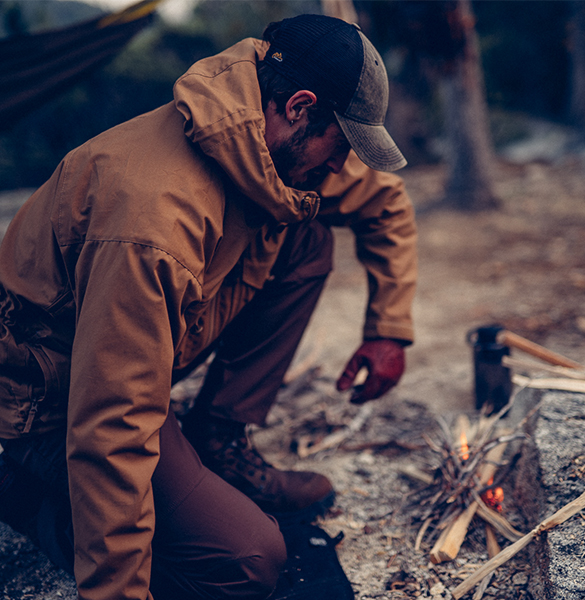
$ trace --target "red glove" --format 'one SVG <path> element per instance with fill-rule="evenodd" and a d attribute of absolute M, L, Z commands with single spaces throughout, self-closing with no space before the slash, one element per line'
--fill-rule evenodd
<path fill-rule="evenodd" d="M 347 365 L 343 373 L 337 382 L 337 388 L 340 392 L 350 388 L 361 368 L 365 366 L 368 370 L 368 375 L 364 385 L 356 386 L 350 399 L 352 403 L 361 404 L 381 396 L 398 383 L 404 371 L 405 365 L 405 355 L 403 346 L 400 342 L 390 339 L 378 339 L 374 340 L 366 340 L 356 352 Z"/>

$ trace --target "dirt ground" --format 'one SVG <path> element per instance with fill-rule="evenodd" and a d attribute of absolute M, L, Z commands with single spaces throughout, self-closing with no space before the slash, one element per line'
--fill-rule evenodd
<path fill-rule="evenodd" d="M 469 330 L 493 322 L 585 364 L 585 167 L 578 159 L 566 157 L 557 163 L 498 164 L 495 188 L 502 202 L 501 210 L 483 213 L 463 213 L 432 206 L 441 196 L 445 174 L 441 166 L 408 169 L 402 172 L 418 212 L 420 275 L 415 307 L 416 344 L 407 350 L 407 371 L 399 386 L 383 398 L 362 408 L 348 404 L 348 394 L 336 393 L 333 382 L 359 343 L 365 302 L 365 275 L 353 256 L 351 233 L 336 229 L 336 266 L 304 339 L 293 368 L 300 374 L 283 390 L 266 428 L 253 430 L 254 441 L 269 460 L 280 466 L 321 471 L 331 478 L 338 492 L 336 507 L 320 524 L 333 536 L 342 530 L 345 537 L 337 551 L 358 599 L 451 598 L 450 590 L 487 558 L 483 526 L 474 523 L 457 560 L 436 566 L 429 562 L 429 543 L 423 540 L 419 550 L 414 550 L 421 514 L 417 501 L 419 485 L 399 473 L 404 463 L 426 466 L 429 456 L 422 434 L 436 428 L 436 414 L 449 418 L 459 412 L 474 414 L 472 352 L 465 339 Z M 23 539 L 6 529 L 0 531 L 0 598 L 43 600 L 75 597 L 71 579 L 55 569 Z M 530 572 L 526 554 L 520 554 L 497 572 L 483 597 L 500 600 L 531 598 L 526 589 Z M 364 424 L 342 444 L 301 459 L 298 453 L 352 422 L 358 416 Z M 525 525 L 510 507 L 509 518 L 518 529 L 525 530 Z"/>

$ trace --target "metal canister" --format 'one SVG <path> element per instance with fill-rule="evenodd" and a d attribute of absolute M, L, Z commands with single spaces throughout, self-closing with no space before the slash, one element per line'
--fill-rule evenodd
<path fill-rule="evenodd" d="M 497 412 L 507 404 L 512 392 L 511 370 L 502 364 L 502 357 L 510 354 L 510 348 L 497 342 L 497 334 L 504 329 L 501 325 L 492 325 L 479 327 L 468 332 L 467 339 L 473 349 L 474 379 L 474 389 L 477 409 L 484 409 L 488 415 Z"/>

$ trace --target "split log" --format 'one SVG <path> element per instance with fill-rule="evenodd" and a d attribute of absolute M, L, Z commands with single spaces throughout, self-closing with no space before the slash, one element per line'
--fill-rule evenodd
<path fill-rule="evenodd" d="M 494 571 L 509 560 L 529 544 L 535 537 L 552 528 L 563 523 L 571 517 L 585 508 L 585 492 L 580 496 L 543 521 L 531 531 L 516 542 L 504 549 L 500 553 L 490 560 L 459 585 L 452 590 L 453 597 L 458 600 L 475 586 L 479 582 L 485 577 Z"/>
<path fill-rule="evenodd" d="M 528 388 L 565 391 L 570 392 L 585 393 L 585 381 L 575 379 L 557 378 L 550 378 L 534 379 L 515 374 L 512 379 L 514 384 Z"/>
<path fill-rule="evenodd" d="M 522 370 L 547 372 L 560 377 L 572 379 L 585 380 L 585 371 L 572 368 L 556 366 L 518 358 L 509 356 L 502 356 L 502 362 L 503 366 L 513 369 Z"/>
<path fill-rule="evenodd" d="M 496 530 L 504 537 L 510 541 L 515 542 L 521 538 L 523 534 L 515 529 L 504 517 L 497 512 L 489 508 L 481 499 L 477 494 L 476 501 L 478 505 L 477 512 L 478 516 L 482 518 L 489 525 Z"/>
<path fill-rule="evenodd" d="M 430 553 L 430 559 L 433 564 L 437 564 L 454 559 L 457 555 L 461 545 L 465 537 L 470 524 L 477 510 L 478 504 L 474 501 L 464 510 L 450 527 L 444 531 Z"/>

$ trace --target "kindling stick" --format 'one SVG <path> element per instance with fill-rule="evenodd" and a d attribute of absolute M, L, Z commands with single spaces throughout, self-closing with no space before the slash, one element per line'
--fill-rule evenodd
<path fill-rule="evenodd" d="M 585 508 L 585 492 L 580 496 L 543 521 L 531 531 L 520 539 L 503 550 L 455 588 L 452 592 L 453 597 L 457 600 L 467 593 L 473 587 L 485 577 L 514 556 L 530 543 L 535 537 L 552 528 L 563 523 L 571 517 Z"/>

